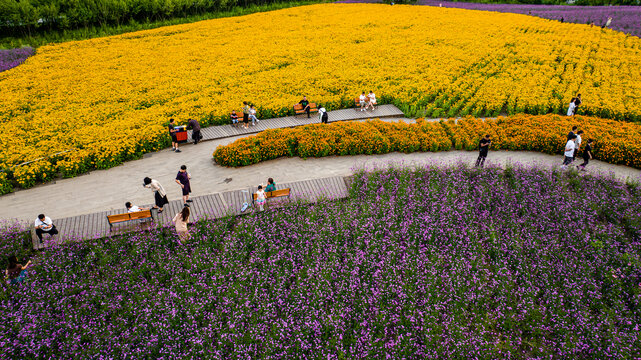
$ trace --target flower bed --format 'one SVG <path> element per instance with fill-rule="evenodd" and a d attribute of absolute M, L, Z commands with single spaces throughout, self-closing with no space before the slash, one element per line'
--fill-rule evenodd
<path fill-rule="evenodd" d="M 256 103 L 260 119 L 290 115 L 293 105 L 304 94 L 331 109 L 353 107 L 353 98 L 363 91 L 373 90 L 383 103 L 394 103 L 411 117 L 494 116 L 504 113 L 562 113 L 576 91 L 584 94 L 579 113 L 633 121 L 641 120 L 641 76 L 637 65 L 641 56 L 641 40 L 615 32 L 519 15 L 417 6 L 393 6 L 370 4 L 321 4 L 214 20 L 43 47 L 23 65 L 0 74 L 0 113 L 4 128 L 0 136 L 0 168 L 5 168 L 67 150 L 78 150 L 62 157 L 53 157 L 17 174 L 9 172 L 9 179 L 24 188 L 40 180 L 49 178 L 49 171 L 70 177 L 91 169 L 112 166 L 169 145 L 165 124 L 171 116 L 183 123 L 189 118 L 201 119 L 202 125 L 229 123 L 229 111 L 240 108 L 243 100 Z M 300 51 L 301 44 L 307 44 L 311 51 Z M 252 52 L 238 51 L 249 46 Z"/>
<path fill-rule="evenodd" d="M 596 141 L 593 151 L 595 158 L 609 163 L 641 168 L 641 144 L 637 141 L 641 136 L 641 125 L 598 118 L 578 116 L 573 118 L 555 115 L 516 115 L 485 120 L 469 117 L 457 120 L 452 119 L 439 122 L 426 122 L 420 119 L 414 124 L 383 122 L 379 121 L 333 123 L 329 125 L 311 125 L 300 128 L 272 130 L 265 131 L 255 136 L 240 139 L 230 144 L 218 146 L 212 155 L 219 165 L 232 167 L 245 166 L 284 156 L 319 157 L 334 155 L 376 154 L 392 152 L 442 151 L 454 148 L 458 150 L 477 150 L 480 138 L 486 134 L 493 135 L 492 150 L 513 150 L 536 151 L 551 154 L 561 154 L 567 141 L 566 135 L 574 125 L 585 131 L 584 139 L 592 138 Z"/>
<path fill-rule="evenodd" d="M 30 47 L 24 47 L 22 48 L 10 49 L 4 50 L 0 49 L 0 72 L 11 69 L 21 64 L 29 57 L 35 54 L 35 50 Z"/>
<path fill-rule="evenodd" d="M 438 123 L 432 123 L 421 121 L 417 124 L 393 123 L 383 122 L 379 120 L 363 122 L 341 122 L 328 125 L 315 124 L 296 128 L 269 130 L 264 131 L 257 135 L 240 139 L 228 145 L 218 147 L 213 154 L 215 160 L 219 165 L 236 167 L 249 165 L 285 156 L 319 157 L 338 155 L 379 154 L 398 151 L 408 153 L 418 151 L 439 151 L 451 149 L 451 142 L 444 130 Z"/>
<path fill-rule="evenodd" d="M 641 234 L 641 193 L 638 188 L 600 177 L 517 168 L 499 169 L 490 167 L 480 171 L 462 168 L 399 169 L 357 174 L 350 199 L 304 206 L 296 205 L 228 221 L 198 223 L 192 231 L 193 239 L 179 247 L 173 232 L 160 230 L 104 240 L 79 242 L 46 249 L 35 258 L 36 265 L 21 288 L 6 293 L 1 302 L 5 320 L 0 323 L 0 351 L 8 358 L 263 358 L 382 359 L 388 355 L 394 358 L 633 358 L 637 353 L 641 263 L 638 239 Z"/>

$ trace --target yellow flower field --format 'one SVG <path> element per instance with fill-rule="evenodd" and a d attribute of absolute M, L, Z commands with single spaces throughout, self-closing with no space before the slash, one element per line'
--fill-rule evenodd
<path fill-rule="evenodd" d="M 563 111 L 573 94 L 581 91 L 584 102 L 578 113 L 640 122 L 641 116 L 641 39 L 613 31 L 582 25 L 562 23 L 523 15 L 416 6 L 391 6 L 375 4 L 321 4 L 233 18 L 225 18 L 109 37 L 42 47 L 22 65 L 0 74 L 0 117 L 3 121 L 0 156 L 2 168 L 69 149 L 76 150 L 9 172 L 8 177 L 25 188 L 60 173 L 69 177 L 91 169 L 109 167 L 168 145 L 164 126 L 170 116 L 182 123 L 191 116 L 211 125 L 226 121 L 228 112 L 247 100 L 256 104 L 261 118 L 286 115 L 303 94 L 332 108 L 348 106 L 361 91 L 374 90 L 383 102 L 394 102 L 409 115 L 443 117 L 458 115 L 497 115 L 503 112 L 536 114 Z"/>

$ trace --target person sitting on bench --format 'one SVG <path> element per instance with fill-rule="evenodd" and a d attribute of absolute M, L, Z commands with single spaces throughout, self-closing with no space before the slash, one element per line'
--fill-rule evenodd
<path fill-rule="evenodd" d="M 127 213 L 139 212 L 140 211 L 148 210 L 151 208 L 142 208 L 135 205 L 132 205 L 131 202 L 126 202 L 125 207 L 126 205 Z"/>
<path fill-rule="evenodd" d="M 310 117 L 310 113 L 311 109 L 309 105 L 309 101 L 307 100 L 306 96 L 303 96 L 303 98 L 299 103 L 303 108 L 302 110 L 306 112 L 308 117 L 309 119 Z"/>
<path fill-rule="evenodd" d="M 233 110 L 230 115 L 232 123 L 232 126 L 237 127 L 239 122 L 237 113 Z"/>
<path fill-rule="evenodd" d="M 43 240 L 42 236 L 45 232 L 51 236 L 58 234 L 58 231 L 53 223 L 51 219 L 43 214 L 39 214 L 36 220 L 34 225 L 36 234 L 38 237 L 41 244 Z"/>

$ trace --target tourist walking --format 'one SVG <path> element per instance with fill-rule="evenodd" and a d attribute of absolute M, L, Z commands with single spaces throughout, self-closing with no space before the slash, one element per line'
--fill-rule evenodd
<path fill-rule="evenodd" d="M 200 134 L 201 129 L 200 125 L 198 121 L 194 119 L 189 119 L 187 129 L 191 129 L 192 131 L 192 139 L 194 143 L 194 145 L 198 143 L 202 138 L 201 133 Z"/>
<path fill-rule="evenodd" d="M 187 171 L 186 165 L 182 165 L 177 175 L 175 180 L 177 184 L 181 186 L 183 203 L 185 204 L 193 201 L 188 198 L 191 191 L 190 184 L 191 175 Z"/>
<path fill-rule="evenodd" d="M 271 192 L 276 190 L 276 187 L 273 178 L 269 177 L 267 181 L 267 185 L 265 189 L 265 192 Z"/>
<path fill-rule="evenodd" d="M 51 237 L 59 233 L 52 221 L 49 217 L 43 214 L 39 214 L 34 224 L 36 234 L 39 239 L 39 242 L 42 243 L 43 239 L 43 234 L 49 234 Z"/>
<path fill-rule="evenodd" d="M 257 197 L 256 198 L 256 203 L 259 207 L 260 211 L 264 211 L 264 206 L 266 202 L 266 195 L 264 190 L 263 189 L 262 185 L 259 185 L 256 193 Z"/>
<path fill-rule="evenodd" d="M 147 177 L 143 178 L 143 186 L 150 189 L 154 192 L 154 196 L 155 204 L 153 208 L 158 209 L 158 213 L 162 213 L 164 205 L 168 204 L 169 202 L 167 198 L 166 192 L 164 188 L 157 180 Z"/>
<path fill-rule="evenodd" d="M 33 263 L 29 260 L 24 266 L 18 262 L 17 257 L 14 255 L 8 257 L 8 265 L 5 271 L 5 277 L 9 280 L 12 285 L 18 284 L 23 282 L 27 275 L 27 268 Z"/>
<path fill-rule="evenodd" d="M 573 126 L 571 131 L 569 132 L 567 136 L 567 140 L 569 140 L 575 138 L 578 127 L 577 126 Z"/>
<path fill-rule="evenodd" d="M 574 149 L 575 151 L 576 145 L 575 143 L 576 135 L 572 133 L 568 135 L 568 140 L 565 147 L 564 154 L 564 160 L 562 166 L 564 168 L 568 165 L 573 161 Z"/>
<path fill-rule="evenodd" d="M 248 129 L 249 125 L 249 117 L 250 109 L 247 102 L 245 101 L 244 100 L 242 109 L 243 113 L 243 118 L 244 128 L 247 129 Z"/>
<path fill-rule="evenodd" d="M 368 95 L 368 103 L 366 107 L 365 108 L 366 110 L 369 106 L 373 110 L 375 110 L 375 106 L 377 103 L 376 97 L 374 93 L 371 90 Z"/>
<path fill-rule="evenodd" d="M 480 140 L 479 145 L 479 155 L 476 161 L 475 166 L 476 167 L 484 167 L 484 163 L 488 154 L 489 148 L 491 145 L 491 141 L 490 136 L 488 133 L 485 137 Z"/>
<path fill-rule="evenodd" d="M 179 238 L 179 241 L 181 244 L 189 239 L 188 226 L 189 219 L 190 213 L 190 208 L 188 204 L 184 204 L 183 208 L 180 212 L 176 214 L 172 220 L 175 224 L 175 228 Z"/>
<path fill-rule="evenodd" d="M 322 123 L 327 124 L 328 122 L 328 115 L 327 111 L 324 107 L 320 106 L 319 107 L 318 113 L 319 115 L 319 119 L 321 122 Z"/>
<path fill-rule="evenodd" d="M 585 171 L 585 167 L 589 164 L 589 160 L 593 159 L 592 153 L 592 149 L 593 139 L 588 139 L 585 148 L 584 147 L 583 158 L 584 162 L 576 167 L 578 170 Z"/>
<path fill-rule="evenodd" d="M 172 151 L 177 152 L 181 152 L 178 147 L 178 141 L 176 135 L 177 129 L 175 129 L 175 121 L 172 117 L 169 124 L 168 128 L 172 143 Z"/>
<path fill-rule="evenodd" d="M 363 91 L 361 95 L 359 97 L 360 111 L 365 111 L 365 107 L 367 103 L 366 104 L 367 97 L 365 92 Z"/>
<path fill-rule="evenodd" d="M 572 116 L 574 115 L 575 103 L 574 104 L 575 100 L 574 96 L 571 100 L 570 104 L 569 104 L 567 112 L 567 116 Z"/>
<path fill-rule="evenodd" d="M 303 98 L 299 103 L 303 108 L 302 110 L 306 112 L 307 113 L 307 117 L 310 118 L 310 113 L 311 109 L 309 105 L 309 101 L 307 100 L 306 96 L 303 96 Z"/>
<path fill-rule="evenodd" d="M 584 131 L 580 130 L 576 133 L 577 138 L 576 136 L 575 143 L 576 145 L 573 156 L 573 162 L 576 158 L 576 156 L 578 153 L 579 152 L 582 141 L 582 137 L 580 136 L 584 133 L 582 132 Z"/>
<path fill-rule="evenodd" d="M 252 126 L 254 126 L 256 122 L 257 122 L 261 121 L 257 119 L 256 114 L 256 110 L 254 105 L 251 105 L 249 112 L 249 118 L 250 118 L 252 122 Z"/>

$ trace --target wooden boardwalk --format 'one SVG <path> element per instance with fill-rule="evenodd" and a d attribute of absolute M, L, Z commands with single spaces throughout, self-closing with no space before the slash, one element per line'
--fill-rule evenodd
<path fill-rule="evenodd" d="M 168 226 L 172 224 L 171 220 L 182 208 L 182 199 L 171 201 L 160 215 L 152 209 L 153 221 L 139 222 L 132 222 L 121 224 L 115 224 L 111 231 L 106 216 L 125 212 L 125 209 L 99 212 L 73 217 L 52 220 L 59 232 L 51 241 L 57 243 L 67 241 L 72 241 L 101 238 L 146 229 L 157 226 Z M 256 187 L 193 197 L 190 204 L 192 221 L 204 218 L 216 219 L 229 215 L 234 216 L 241 215 L 240 211 L 244 202 L 251 202 L 251 195 L 257 190 Z M 290 200 L 297 200 L 316 201 L 321 198 L 336 199 L 345 198 L 348 194 L 347 182 L 349 178 L 337 176 L 325 178 L 278 184 L 277 189 L 291 188 Z M 34 232 L 32 237 L 34 249 L 39 249 L 50 243 L 48 235 L 44 235 L 45 245 L 40 245 Z M 267 204 L 288 201 L 285 197 L 271 200 Z M 250 213 L 256 210 L 251 207 L 242 214 Z M 148 205 L 139 205 L 143 207 L 151 207 Z"/>
<path fill-rule="evenodd" d="M 306 115 L 292 116 L 277 118 L 260 120 L 255 126 L 251 126 L 246 130 L 240 127 L 234 127 L 230 125 L 213 126 L 201 129 L 202 141 L 213 140 L 242 135 L 258 133 L 268 129 L 287 128 L 312 124 L 321 123 L 317 114 L 312 114 L 310 119 Z M 362 111 L 358 108 L 336 110 L 328 112 L 328 122 L 332 122 L 394 117 L 395 118 L 401 118 L 405 117 L 403 113 L 393 105 L 380 105 L 374 110 Z M 189 142 L 192 142 L 191 137 L 191 129 L 188 133 Z M 239 118 L 242 120 L 242 113 Z"/>

